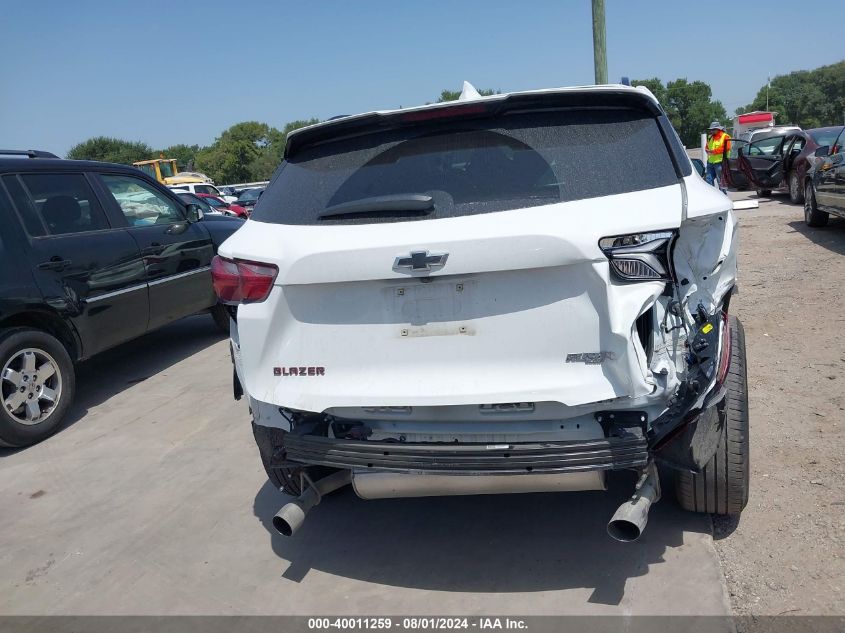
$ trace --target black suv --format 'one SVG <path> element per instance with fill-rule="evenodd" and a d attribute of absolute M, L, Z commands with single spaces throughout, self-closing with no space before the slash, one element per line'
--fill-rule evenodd
<path fill-rule="evenodd" d="M 243 224 L 241 220 L 224 216 L 204 216 L 195 205 L 185 205 L 175 194 L 135 168 L 108 163 L 62 160 L 45 152 L 0 150 L 0 410 L 0 446 L 24 446 L 44 439 L 57 429 L 73 400 L 75 389 L 74 363 L 188 315 L 208 310 L 220 327 L 228 331 L 228 312 L 215 301 L 209 266 L 218 246 Z"/>

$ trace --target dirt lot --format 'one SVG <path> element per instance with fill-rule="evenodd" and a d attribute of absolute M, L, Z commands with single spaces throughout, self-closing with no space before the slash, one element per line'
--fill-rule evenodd
<path fill-rule="evenodd" d="M 80 367 L 77 400 L 64 430 L 41 444 L 19 451 L 0 450 L 0 608 L 0 614 L 446 614 L 721 615 L 729 610 L 722 573 L 736 614 L 845 614 L 845 488 L 842 484 L 845 368 L 845 221 L 835 220 L 825 229 L 806 229 L 800 209 L 778 199 L 763 202 L 759 210 L 738 212 L 742 227 L 740 290 L 731 307 L 746 324 L 752 421 L 752 487 L 750 504 L 739 522 L 715 521 L 715 552 L 709 516 L 683 513 L 670 497 L 655 506 L 643 539 L 634 544 L 613 543 L 605 534 L 605 522 L 634 485 L 629 476 L 612 477 L 610 493 L 361 501 L 349 490 L 325 499 L 299 534 L 288 540 L 274 533 L 269 522 L 285 498 L 266 481 L 250 432 L 246 404 L 232 401 L 229 347 L 206 315 L 187 319 L 108 352 Z"/>
<path fill-rule="evenodd" d="M 842 614 L 845 583 L 845 450 L 845 291 L 845 220 L 832 219 L 825 229 L 810 229 L 803 222 L 802 209 L 777 196 L 770 201 L 762 200 L 759 211 L 741 211 L 740 294 L 733 299 L 732 310 L 744 322 L 747 339 L 751 419 L 752 486 L 750 503 L 739 522 L 716 520 L 714 536 L 736 614 Z"/>

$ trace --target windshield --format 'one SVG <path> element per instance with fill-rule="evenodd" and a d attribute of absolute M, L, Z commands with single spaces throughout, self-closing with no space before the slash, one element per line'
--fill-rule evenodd
<path fill-rule="evenodd" d="M 656 119 L 639 111 L 623 109 L 581 109 L 512 114 L 498 117 L 402 127 L 305 147 L 284 164 L 256 206 L 256 220 L 289 224 L 376 223 L 464 216 L 610 195 L 676 184 L 678 177 Z M 361 210 L 348 214 L 324 213 L 326 209 L 352 202 L 392 196 L 399 200 L 415 196 L 431 196 L 434 207 L 425 212 L 405 208 Z"/>
<path fill-rule="evenodd" d="M 141 170 L 148 175 L 155 179 L 157 177 L 155 170 L 154 165 L 150 164 L 144 164 L 136 166 Z"/>
<path fill-rule="evenodd" d="M 260 189 L 253 189 L 249 190 L 246 190 L 241 193 L 238 199 L 240 201 L 248 202 L 257 200 L 260 193 L 264 190 Z"/>
<path fill-rule="evenodd" d="M 168 161 L 160 161 L 159 164 L 162 177 L 166 178 L 168 177 L 172 177 L 175 175 L 175 171 L 172 162 Z"/>

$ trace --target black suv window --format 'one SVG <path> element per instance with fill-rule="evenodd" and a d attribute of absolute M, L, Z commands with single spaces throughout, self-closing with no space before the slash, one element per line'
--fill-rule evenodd
<path fill-rule="evenodd" d="M 324 142 L 302 148 L 285 163 L 257 203 L 255 220 L 287 224 L 368 223 L 443 218 L 494 212 L 616 194 L 676 184 L 678 177 L 656 119 L 639 111 L 590 109 L 514 114 L 462 122 L 445 122 L 383 130 L 345 139 Z M 327 208 L 385 198 L 431 197 L 433 209 L 359 212 L 340 215 L 336 212 L 320 216 Z"/>
<path fill-rule="evenodd" d="M 114 197 L 130 226 L 141 226 L 153 224 L 166 224 L 184 221 L 182 213 L 175 202 L 152 186 L 140 179 L 129 176 L 117 175 L 100 175 L 103 182 Z"/>
<path fill-rule="evenodd" d="M 4 182 L 11 196 L 29 234 L 33 236 L 69 234 L 100 230 L 111 228 L 101 207 L 83 174 L 49 174 L 31 173 L 18 176 L 5 176 Z"/>

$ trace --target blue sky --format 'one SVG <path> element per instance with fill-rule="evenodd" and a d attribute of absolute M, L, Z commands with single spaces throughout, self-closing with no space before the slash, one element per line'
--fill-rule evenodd
<path fill-rule="evenodd" d="M 258 120 L 280 127 L 291 120 L 414 105 L 435 100 L 443 88 L 459 89 L 464 78 L 478 86 L 506 91 L 593 83 L 590 0 L 500 2 L 496 0 L 288 1 L 184 1 L 0 0 L 0 147 L 46 149 L 63 155 L 73 144 L 99 134 L 144 141 L 157 148 L 177 143 L 208 144 L 226 127 L 244 120 Z M 768 76 L 840 61 L 845 48 L 830 43 L 842 41 L 845 2 L 801 3 L 784 1 L 715 3 L 682 1 L 606 0 L 609 79 L 659 77 L 665 81 L 681 77 L 706 80 L 729 111 L 750 101 Z"/>

